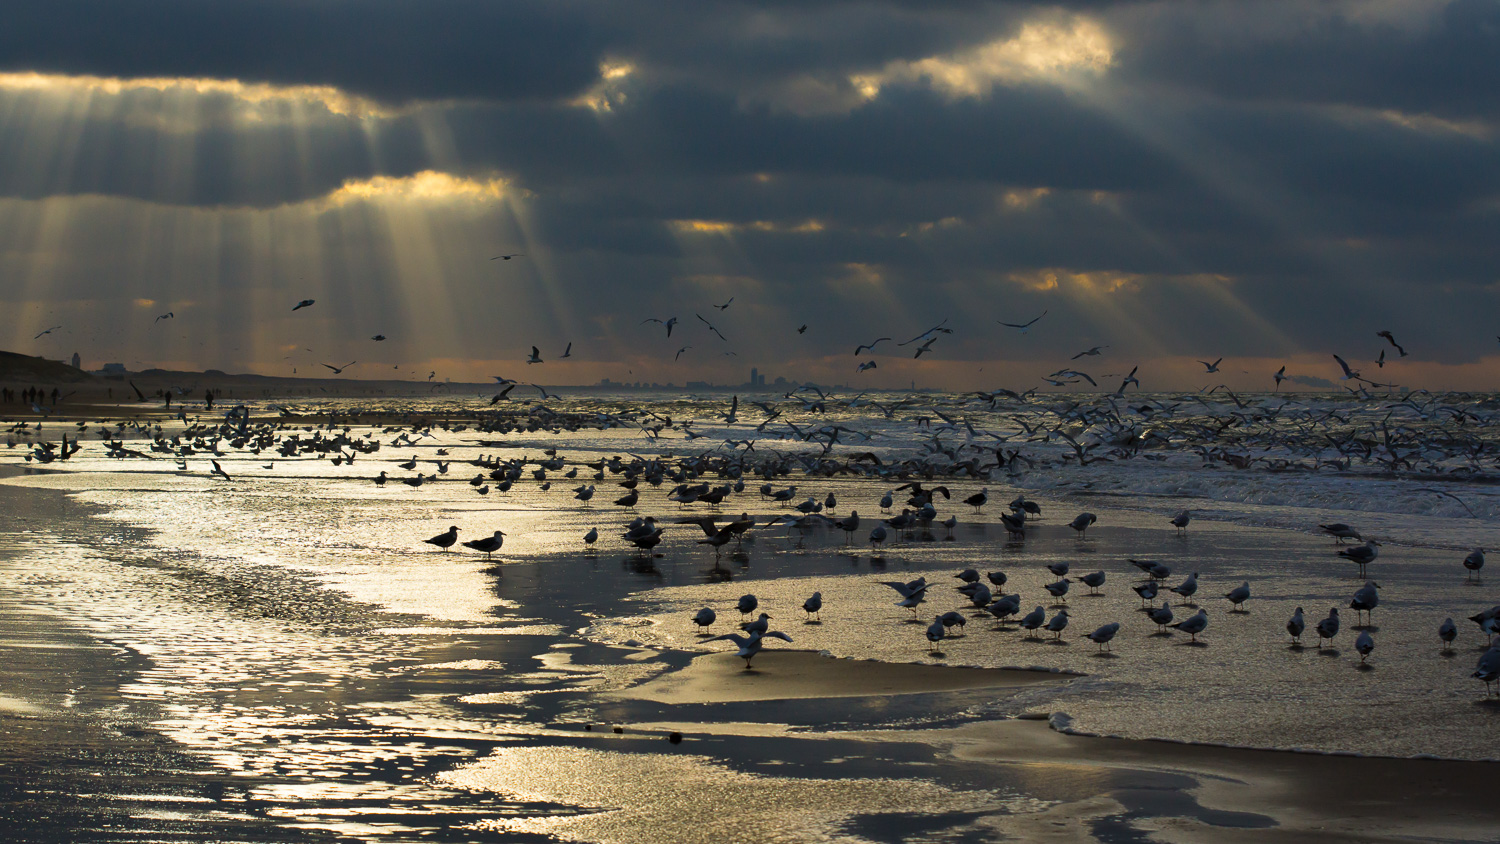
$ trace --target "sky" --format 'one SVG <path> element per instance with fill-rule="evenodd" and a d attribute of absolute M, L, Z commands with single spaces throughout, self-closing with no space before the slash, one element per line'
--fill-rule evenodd
<path fill-rule="evenodd" d="M 1278 366 L 1310 388 L 1342 386 L 1336 353 L 1371 380 L 1419 389 L 1500 389 L 1500 2 L 1431 0 L 1033 3 L 966 0 L 546 0 L 50 0 L 9 9 L 0 36 L 0 343 L 0 349 L 101 364 L 314 376 L 356 360 L 340 377 L 485 380 L 494 374 L 539 383 L 746 381 L 750 372 L 870 388 L 1029 389 L 1062 368 L 1086 371 L 1108 389 L 1134 366 L 1145 390 L 1269 389 Z M 947 329 L 919 359 L 907 341 L 940 324 Z M 856 357 L 856 346 L 893 338 Z"/>

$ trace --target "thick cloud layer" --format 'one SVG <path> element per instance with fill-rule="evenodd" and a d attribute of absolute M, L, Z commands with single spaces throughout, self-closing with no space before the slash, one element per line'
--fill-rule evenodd
<path fill-rule="evenodd" d="M 0 39 L 0 249 L 6 300 L 41 319 L 57 296 L 123 357 L 189 356 L 195 342 L 264 369 L 306 326 L 268 332 L 216 312 L 212 339 L 176 327 L 175 340 L 112 329 L 78 303 L 118 309 L 138 300 L 281 319 L 282 300 L 311 288 L 362 317 L 319 326 L 332 345 L 356 344 L 385 324 L 403 326 L 386 349 L 410 359 L 512 356 L 536 342 L 578 340 L 577 358 L 632 371 L 677 351 L 640 334 L 639 320 L 675 309 L 684 320 L 734 295 L 734 310 L 719 315 L 733 344 L 702 343 L 676 376 L 713 374 L 768 357 L 836 368 L 857 343 L 950 319 L 961 331 L 938 345 L 945 384 L 982 382 L 984 360 L 1035 360 L 1042 369 L 1101 342 L 1133 360 L 1307 355 L 1307 361 L 1378 353 L 1374 330 L 1393 329 L 1429 362 L 1474 363 L 1490 357 L 1500 218 L 1499 11 L 1477 0 L 1358 3 L 975 3 L 507 2 L 64 0 L 13 11 Z M 1021 338 L 994 323 L 1045 312 L 1047 328 Z M 906 359 L 883 364 L 878 375 L 906 384 L 920 364 Z M 0 343 L 26 350 L 28 316 Z M 822 329 L 786 347 L 791 322 Z M 491 302 L 498 268 L 508 282 L 503 303 Z M 516 262 L 490 262 L 500 252 L 525 252 Z"/>

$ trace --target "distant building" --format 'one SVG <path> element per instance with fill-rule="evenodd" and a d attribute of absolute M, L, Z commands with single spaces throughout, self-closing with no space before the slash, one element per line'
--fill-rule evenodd
<path fill-rule="evenodd" d="M 71 358 L 71 366 L 76 369 L 81 369 L 81 357 L 76 351 Z"/>
<path fill-rule="evenodd" d="M 106 375 L 122 375 L 129 372 L 123 363 L 105 363 L 101 371 Z"/>

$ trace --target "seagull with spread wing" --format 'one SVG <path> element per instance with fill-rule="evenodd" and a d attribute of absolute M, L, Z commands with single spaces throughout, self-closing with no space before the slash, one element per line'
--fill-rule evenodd
<path fill-rule="evenodd" d="M 1019 329 L 1023 334 L 1028 332 L 1033 325 L 1049 312 L 1045 309 L 1042 314 L 1025 323 L 1018 324 L 1014 324 L 996 320 L 1000 325 Z"/>
<path fill-rule="evenodd" d="M 921 341 L 927 341 L 926 345 L 930 346 L 931 341 L 935 340 L 938 333 L 944 333 L 949 334 L 953 333 L 953 329 L 944 327 L 948 320 L 946 319 L 932 328 L 905 342 L 898 344 L 898 346 L 904 346 Z"/>
<path fill-rule="evenodd" d="M 878 343 L 891 340 L 893 338 L 887 337 L 883 337 L 875 340 L 872 343 L 859 345 L 853 355 L 858 356 L 863 352 L 867 350 L 872 352 Z"/>
<path fill-rule="evenodd" d="M 351 362 L 340 367 L 336 367 L 325 363 L 321 365 L 332 370 L 336 374 L 340 374 L 350 366 L 354 365 L 358 361 L 351 361 Z"/>
<path fill-rule="evenodd" d="M 1398 357 L 1403 357 L 1408 356 L 1403 347 L 1395 340 L 1391 331 L 1387 330 L 1377 331 L 1377 336 L 1385 338 L 1398 352 Z"/>
<path fill-rule="evenodd" d="M 667 337 L 670 338 L 673 328 L 678 321 L 675 316 L 665 320 L 654 318 L 649 318 L 642 321 L 642 325 L 647 323 L 654 322 L 664 325 L 666 329 Z"/>
<path fill-rule="evenodd" d="M 700 315 L 695 313 L 695 317 L 701 321 L 715 334 L 722 340 L 727 342 L 727 338 L 724 337 L 714 325 Z"/>

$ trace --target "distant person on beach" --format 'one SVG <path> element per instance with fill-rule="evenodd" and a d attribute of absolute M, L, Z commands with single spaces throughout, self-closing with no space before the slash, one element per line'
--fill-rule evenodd
<path fill-rule="evenodd" d="M 60 391 L 58 388 L 54 387 L 51 393 L 52 402 L 54 406 L 58 403 L 60 396 Z"/>
<path fill-rule="evenodd" d="M 165 409 L 170 411 L 171 403 L 171 393 L 170 389 L 163 391 L 164 400 L 165 404 Z"/>
<path fill-rule="evenodd" d="M 211 389 L 205 389 L 205 396 L 206 410 L 211 411 L 213 408 L 214 395 Z"/>

